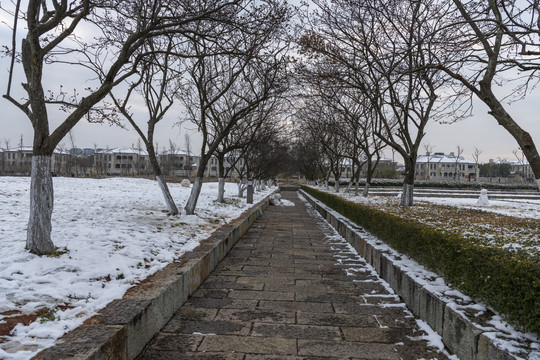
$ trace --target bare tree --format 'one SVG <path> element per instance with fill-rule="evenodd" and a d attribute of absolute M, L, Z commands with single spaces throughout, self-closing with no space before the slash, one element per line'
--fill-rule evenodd
<path fill-rule="evenodd" d="M 51 218 L 53 207 L 53 187 L 51 173 L 51 156 L 58 143 L 83 117 L 104 119 L 97 106 L 114 87 L 134 74 L 142 54 L 137 52 L 148 39 L 173 32 L 178 37 L 193 35 L 196 22 L 206 20 L 228 19 L 227 10 L 235 5 L 235 1 L 208 1 L 196 3 L 185 0 L 152 0 L 144 2 L 133 0 L 98 2 L 83 0 L 70 2 L 56 1 L 28 0 L 26 10 L 20 9 L 18 0 L 15 9 L 6 9 L 13 14 L 13 46 L 11 50 L 12 60 L 4 97 L 18 108 L 29 118 L 34 130 L 30 208 L 26 247 L 30 252 L 41 255 L 50 253 L 56 249 L 51 239 Z M 99 76 L 89 75 L 93 80 L 80 82 L 84 88 L 82 96 L 76 89 L 71 95 L 62 89 L 58 94 L 46 87 L 44 77 L 61 64 L 63 71 L 98 69 Z M 25 94 L 18 100 L 12 90 L 14 74 L 20 71 L 14 61 L 19 56 L 26 79 L 21 87 Z M 51 108 L 59 108 L 66 111 L 66 116 L 55 129 L 51 129 L 49 119 Z M 19 20 L 25 20 L 27 32 L 22 42 L 22 50 L 18 56 L 15 46 Z M 78 32 L 81 24 L 91 27 L 92 31 Z M 91 36 L 84 37 L 85 32 Z"/>
<path fill-rule="evenodd" d="M 128 121 L 138 134 L 139 148 L 137 162 L 137 173 L 140 171 L 139 157 L 140 151 L 140 140 L 144 143 L 149 156 L 150 163 L 170 214 L 177 216 L 179 212 L 164 177 L 154 146 L 154 135 L 156 126 L 164 117 L 174 104 L 174 99 L 178 95 L 180 88 L 179 76 L 175 68 L 177 60 L 172 52 L 175 45 L 171 36 L 163 39 L 163 43 L 158 42 L 157 39 L 150 39 L 142 47 L 143 52 L 150 54 L 140 61 L 139 76 L 130 82 L 124 97 L 120 100 L 112 91 L 110 95 L 119 111 Z M 131 98 L 135 92 L 144 100 L 147 112 L 146 119 L 147 128 L 144 132 L 136 120 L 136 116 L 129 109 L 131 102 L 140 100 Z"/>
<path fill-rule="evenodd" d="M 474 151 L 472 154 L 473 159 L 475 162 L 476 168 L 475 177 L 475 181 L 478 181 L 479 173 L 480 156 L 483 151 L 477 147 L 475 147 Z"/>
<path fill-rule="evenodd" d="M 509 132 L 523 151 L 531 166 L 540 189 L 540 154 L 531 136 L 506 109 L 502 102 L 509 96 L 520 100 L 538 81 L 538 71 L 540 67 L 540 51 L 531 49 L 538 49 L 538 20 L 540 9 L 536 1 L 492 1 L 478 2 L 453 0 L 453 12 L 447 11 L 446 41 L 433 48 L 434 59 L 432 66 L 443 71 L 451 78 L 462 84 L 463 88 L 460 92 L 464 95 L 474 95 L 488 106 L 489 112 L 501 126 Z M 499 96 L 493 87 L 508 81 L 510 78 L 516 85 L 510 94 Z M 446 55 L 444 59 L 437 58 L 442 53 L 453 55 L 451 61 Z"/>
<path fill-rule="evenodd" d="M 379 123 L 376 133 L 381 140 L 401 154 L 405 163 L 405 175 L 401 205 L 408 206 L 413 205 L 413 194 L 416 159 L 427 122 L 436 115 L 435 103 L 444 84 L 443 79 L 431 70 L 425 71 L 425 65 L 430 63 L 429 54 L 426 50 L 430 45 L 430 36 L 434 37 L 433 26 L 439 26 L 433 15 L 434 2 L 409 2 L 393 1 L 383 4 L 379 0 L 365 1 L 360 4 L 337 0 L 330 3 L 318 1 L 317 25 L 300 41 L 304 47 L 328 57 L 332 61 L 340 64 L 341 68 L 331 76 L 363 92 L 369 100 L 370 106 L 376 110 Z"/>
<path fill-rule="evenodd" d="M 250 112 L 244 112 L 243 109 L 232 106 L 237 101 L 228 101 L 224 103 L 225 107 L 218 117 L 219 119 L 243 116 L 231 130 L 228 135 L 224 137 L 216 149 L 215 153 L 218 163 L 218 196 L 217 201 L 221 203 L 224 201 L 224 191 L 225 179 L 239 161 L 246 158 L 246 153 L 249 149 L 252 143 L 264 143 L 270 141 L 265 137 L 275 125 L 275 120 L 278 116 L 277 111 L 279 109 L 280 99 L 277 92 L 273 97 L 266 99 Z M 236 96 L 245 96 L 241 91 L 233 95 Z M 285 91 L 285 86 L 281 91 Z"/>
<path fill-rule="evenodd" d="M 232 32 L 218 44 L 209 42 L 203 38 L 195 38 L 192 44 L 196 57 L 187 70 L 190 79 L 181 98 L 186 107 L 188 119 L 197 125 L 202 135 L 201 153 L 196 176 L 185 210 L 188 215 L 193 214 L 200 194 L 205 169 L 208 162 L 221 142 L 234 127 L 244 114 L 249 113 L 273 93 L 281 91 L 279 81 L 284 64 L 283 47 L 277 40 L 277 35 L 283 32 L 289 18 L 287 4 L 277 2 L 268 2 L 263 6 L 246 7 L 243 12 L 236 14 L 236 26 L 232 29 L 227 29 Z M 220 118 L 219 104 L 229 99 L 228 94 L 241 93 L 245 95 L 236 97 L 238 113 L 233 117 Z M 217 45 L 218 49 L 210 50 Z M 206 56 L 209 52 L 214 55 Z"/>
<path fill-rule="evenodd" d="M 426 153 L 427 161 L 427 167 L 426 172 L 427 170 L 427 177 L 426 177 L 429 181 L 431 174 L 431 163 L 430 163 L 433 156 L 433 147 L 432 145 L 428 143 L 429 144 L 424 144 L 424 149 Z"/>
<path fill-rule="evenodd" d="M 527 166 L 528 165 L 526 159 L 526 157 L 524 153 L 521 149 L 516 149 L 512 151 L 514 155 L 517 160 L 517 164 L 516 168 L 518 169 L 519 174 L 523 180 L 528 177 Z"/>
<path fill-rule="evenodd" d="M 454 180 L 459 181 L 460 177 L 460 170 L 461 170 L 460 166 L 461 166 L 459 163 L 461 159 L 461 156 L 465 150 L 459 145 L 458 144 L 456 153 L 454 155 L 454 160 L 455 158 L 454 165 Z"/>
<path fill-rule="evenodd" d="M 184 135 L 185 149 L 187 153 L 186 163 L 185 165 L 187 171 L 187 175 L 189 179 L 191 177 L 192 163 L 191 141 L 191 136 L 186 132 Z"/>

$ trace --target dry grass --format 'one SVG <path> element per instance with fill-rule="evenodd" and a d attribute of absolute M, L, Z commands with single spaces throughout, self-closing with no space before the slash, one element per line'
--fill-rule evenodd
<path fill-rule="evenodd" d="M 508 249 L 523 250 L 533 257 L 540 256 L 540 223 L 538 219 L 516 217 L 498 214 L 492 212 L 474 209 L 466 209 L 453 206 L 440 205 L 419 201 L 412 207 L 399 207 L 399 198 L 374 196 L 368 198 L 345 196 L 348 200 L 371 206 L 383 211 L 408 219 L 412 219 L 437 228 L 445 232 L 459 233 L 481 246 L 494 246 Z"/>

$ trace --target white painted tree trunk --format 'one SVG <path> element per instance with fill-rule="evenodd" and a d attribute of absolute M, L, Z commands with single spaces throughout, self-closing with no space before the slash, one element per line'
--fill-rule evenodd
<path fill-rule="evenodd" d="M 325 186 L 326 190 L 329 190 L 329 181 L 327 180 L 325 180 Z"/>
<path fill-rule="evenodd" d="M 237 184 L 238 188 L 238 197 L 242 198 L 244 196 L 244 192 L 246 188 L 246 186 L 244 186 L 240 180 Z"/>
<path fill-rule="evenodd" d="M 403 187 L 403 191 L 402 193 L 400 205 L 403 206 L 412 206 L 413 204 L 413 195 L 414 185 L 408 184 L 404 184 Z"/>
<path fill-rule="evenodd" d="M 337 180 L 335 180 L 335 182 L 334 189 L 336 193 L 339 193 L 340 187 L 339 181 Z"/>
<path fill-rule="evenodd" d="M 52 223 L 51 223 L 54 201 L 53 184 L 51 172 L 51 156 L 36 155 L 32 157 L 31 181 L 30 194 L 30 213 L 27 231 L 26 249 L 35 254 L 42 255 L 51 253 L 56 249 L 51 239 Z"/>
<path fill-rule="evenodd" d="M 359 182 L 360 181 L 356 180 L 355 189 L 355 196 L 358 196 L 359 194 Z"/>
<path fill-rule="evenodd" d="M 540 190 L 540 179 L 536 179 L 535 181 L 536 181 L 538 189 Z"/>
<path fill-rule="evenodd" d="M 348 185 L 347 186 L 346 191 L 347 195 L 349 193 L 352 186 L 352 181 L 349 181 Z"/>
<path fill-rule="evenodd" d="M 266 182 L 262 180 L 261 181 L 261 189 L 262 191 L 266 190 Z"/>
<path fill-rule="evenodd" d="M 224 202 L 225 184 L 225 178 L 219 178 L 218 181 L 218 193 L 217 202 L 222 203 Z"/>
<path fill-rule="evenodd" d="M 194 183 L 193 183 L 191 192 L 187 203 L 184 209 L 185 209 L 187 215 L 193 215 L 195 210 L 198 199 L 202 186 L 202 178 L 198 177 L 197 176 Z"/>
<path fill-rule="evenodd" d="M 167 184 L 164 179 L 162 175 L 158 175 L 160 176 L 156 176 L 156 179 L 163 195 L 165 200 L 166 205 L 170 214 L 173 215 L 178 215 L 179 213 L 178 209 L 171 195 Z"/>
<path fill-rule="evenodd" d="M 370 185 L 370 184 L 367 180 L 363 191 L 363 196 L 366 197 L 369 195 Z"/>

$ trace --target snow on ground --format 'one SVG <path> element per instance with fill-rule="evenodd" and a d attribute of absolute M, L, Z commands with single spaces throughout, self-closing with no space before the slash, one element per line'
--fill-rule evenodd
<path fill-rule="evenodd" d="M 494 246 L 507 249 L 523 250 L 531 256 L 540 256 L 540 229 L 538 225 L 538 219 L 540 219 L 540 199 L 516 199 L 512 198 L 497 200 L 489 200 L 489 206 L 477 205 L 477 198 L 461 198 L 453 196 L 461 194 L 460 190 L 454 190 L 451 197 L 446 197 L 441 193 L 434 197 L 414 197 L 415 206 L 407 208 L 399 206 L 401 195 L 395 196 L 385 196 L 371 195 L 367 197 L 355 196 L 353 192 L 340 192 L 338 195 L 350 201 L 366 205 L 402 217 L 415 220 L 437 228 L 444 232 L 456 232 L 483 246 Z M 333 190 L 318 189 L 336 194 Z"/>
<path fill-rule="evenodd" d="M 396 302 L 385 304 L 389 306 L 403 307 L 403 310 L 409 318 L 414 318 L 419 328 L 424 333 L 415 341 L 424 340 L 427 342 L 427 346 L 441 353 L 450 360 L 460 360 L 457 356 L 449 354 L 442 341 L 442 337 L 438 334 L 425 322 L 414 317 L 404 302 L 398 302 L 399 298 L 389 284 L 379 276 L 375 269 L 360 256 L 355 248 L 342 237 L 313 207 L 303 195 L 298 196 L 304 203 L 309 214 L 317 220 L 317 224 L 320 230 L 324 233 L 329 244 L 335 243 L 346 246 L 346 250 L 336 250 L 339 264 L 347 263 L 351 264 L 350 267 L 345 269 L 348 275 L 352 275 L 361 271 L 370 273 L 372 277 L 372 281 L 381 284 L 389 294 L 381 296 L 394 300 Z M 353 263 L 362 263 L 361 269 Z M 375 297 L 382 295 L 372 295 Z M 435 360 L 438 358 L 434 358 L 430 360 Z M 414 340 L 414 338 L 409 339 Z"/>
<path fill-rule="evenodd" d="M 168 216 L 157 182 L 144 179 L 122 178 L 98 179 L 54 178 L 55 203 L 52 221 L 53 225 L 52 239 L 58 248 L 57 257 L 39 257 L 24 250 L 29 209 L 29 195 L 30 179 L 26 177 L 0 177 L 0 299 L 0 324 L 4 323 L 13 311 L 30 315 L 43 308 L 46 314 L 28 326 L 17 325 L 6 339 L 0 338 L 0 359 L 28 359 L 42 349 L 51 346 L 57 338 L 78 326 L 114 299 L 121 298 L 127 289 L 164 267 L 184 253 L 193 249 L 217 227 L 236 218 L 248 208 L 245 199 L 235 198 L 237 185 L 226 183 L 226 205 L 213 202 L 217 195 L 217 183 L 204 183 L 195 215 Z M 186 204 L 191 189 L 175 184 L 168 184 L 179 209 Z M 255 204 L 276 188 L 253 194 Z"/>
<path fill-rule="evenodd" d="M 488 321 L 488 327 L 483 327 L 473 318 L 482 316 L 488 310 L 484 304 L 474 302 L 470 297 L 447 285 L 442 277 L 428 270 L 407 255 L 398 252 L 363 228 L 356 227 L 355 231 L 367 242 L 390 258 L 393 264 L 399 268 L 428 291 L 444 301 L 457 312 L 468 318 L 478 327 L 483 329 L 485 335 L 492 339 L 494 344 L 498 347 L 516 356 L 516 359 L 540 360 L 540 341 L 536 334 L 519 332 L 514 327 L 503 321 L 500 315 L 496 314 Z M 444 352 L 444 347 L 440 336 L 424 321 L 416 319 L 418 326 L 428 334 L 423 339 L 428 341 L 430 345 Z M 321 219 L 318 224 L 328 224 L 302 195 L 300 195 L 307 207 L 310 214 Z M 364 203 L 372 203 L 387 204 L 384 200 L 379 198 L 364 198 Z M 336 238 L 342 237 L 334 229 L 327 225 L 329 235 L 330 234 Z M 347 219 L 335 211 L 329 210 L 335 217 L 347 223 Z M 392 293 L 392 289 L 382 278 L 380 282 L 387 285 L 387 290 Z M 371 267 L 373 276 L 378 277 L 376 271 Z M 356 252 L 354 248 L 350 246 L 350 253 Z M 448 358 L 453 360 L 458 358 L 454 355 Z M 474 313 L 472 318 L 468 313 Z M 347 271 L 354 271 L 353 267 Z"/>
<path fill-rule="evenodd" d="M 536 194 L 536 199 L 512 199 L 517 196 L 524 197 L 526 195 L 505 195 L 506 199 L 489 200 L 489 206 L 483 206 L 477 205 L 477 201 L 480 194 L 479 190 L 474 191 L 477 197 L 473 198 L 467 198 L 464 196 L 471 195 L 472 191 L 464 190 L 415 189 L 415 196 L 414 200 L 416 204 L 433 204 L 468 209 L 473 209 L 505 215 L 525 218 L 540 219 L 540 200 Z M 339 195 L 352 201 L 369 205 L 398 205 L 401 193 L 395 197 L 371 195 L 369 197 L 357 196 L 352 192 L 346 193 L 341 192 Z M 437 193 L 441 196 L 422 197 L 420 193 L 428 191 L 433 193 Z M 495 192 L 489 191 L 488 197 Z M 444 195 L 453 195 L 451 197 Z M 458 197 L 462 194 L 464 197 Z M 333 193 L 333 191 L 328 192 Z"/>
<path fill-rule="evenodd" d="M 483 206 L 477 205 L 477 199 L 467 198 L 429 197 L 431 198 L 424 197 L 426 198 L 416 199 L 419 203 L 428 203 L 451 206 L 468 209 L 475 209 L 514 217 L 540 219 L 540 200 L 516 199 L 493 200 L 489 200 L 489 206 Z"/>

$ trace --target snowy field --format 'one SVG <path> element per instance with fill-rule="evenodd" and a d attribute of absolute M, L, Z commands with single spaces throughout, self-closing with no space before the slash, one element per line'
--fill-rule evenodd
<path fill-rule="evenodd" d="M 193 249 L 217 227 L 236 218 L 248 208 L 245 199 L 236 198 L 237 185 L 226 183 L 226 205 L 213 202 L 217 195 L 217 183 L 204 183 L 195 215 L 168 216 L 157 182 L 143 179 L 122 178 L 100 179 L 54 178 L 55 197 L 52 238 L 58 250 L 55 257 L 39 257 L 24 250 L 29 209 L 29 195 L 30 179 L 26 177 L 0 177 L 0 302 L 0 327 L 8 323 L 10 317 L 39 314 L 36 320 L 28 325 L 18 324 L 7 337 L 0 337 L 0 359 L 28 359 L 42 349 L 51 346 L 57 338 L 78 326 L 114 299 L 121 298 L 128 289 L 185 253 Z M 172 195 L 179 209 L 184 206 L 191 190 L 176 184 L 169 184 Z M 276 188 L 254 193 L 255 204 Z"/>
<path fill-rule="evenodd" d="M 540 229 L 537 224 L 540 217 L 540 198 L 538 194 L 532 198 L 518 199 L 512 196 L 502 199 L 490 199 L 487 206 L 477 205 L 480 190 L 476 192 L 477 197 L 471 197 L 471 191 L 453 190 L 438 191 L 434 189 L 431 197 L 417 196 L 413 197 L 415 206 L 408 208 L 399 206 L 401 194 L 390 196 L 371 195 L 367 197 L 355 196 L 353 191 L 346 193 L 344 187 L 338 195 L 350 201 L 370 206 L 389 213 L 418 221 L 437 228 L 443 231 L 456 232 L 475 241 L 483 246 L 493 246 L 510 249 L 519 249 L 524 250 L 532 256 L 540 256 Z M 334 189 L 317 188 L 335 195 Z"/>
<path fill-rule="evenodd" d="M 540 193 L 523 192 L 524 194 L 514 194 L 510 195 L 506 194 L 504 199 L 495 198 L 489 199 L 489 206 L 483 206 L 476 204 L 481 191 L 465 190 L 415 189 L 415 194 L 414 198 L 415 204 L 432 204 L 467 209 L 472 209 L 495 213 L 503 215 L 535 219 L 540 219 Z M 380 196 L 381 191 L 375 188 L 370 190 L 371 195 L 367 198 L 360 196 L 354 196 L 354 192 L 346 193 L 341 192 L 340 195 L 352 201 L 367 204 L 378 205 L 398 205 L 401 195 L 399 191 L 394 197 Z M 501 196 L 501 193 L 494 191 L 489 191 L 487 196 Z M 429 197 L 421 196 L 428 192 L 431 193 Z"/>
<path fill-rule="evenodd" d="M 424 198 L 415 199 L 419 203 L 428 203 L 446 206 L 450 206 L 467 209 L 473 209 L 504 215 L 523 218 L 540 219 L 540 200 L 513 199 L 493 200 L 489 200 L 489 206 L 483 206 L 477 205 L 477 199 L 465 198 L 427 197 Z"/>

